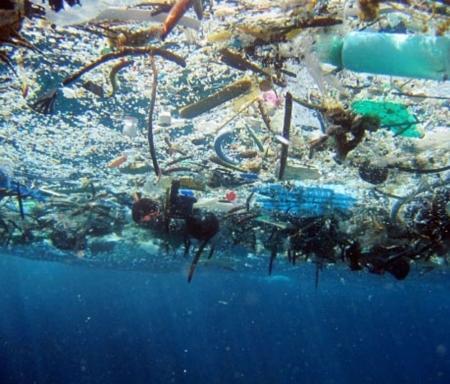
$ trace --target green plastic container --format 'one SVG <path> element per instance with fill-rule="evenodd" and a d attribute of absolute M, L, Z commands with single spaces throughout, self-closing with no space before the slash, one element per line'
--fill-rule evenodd
<path fill-rule="evenodd" d="M 386 75 L 438 80 L 448 80 L 450 64 L 450 36 L 437 36 L 363 32 L 352 32 L 343 37 L 324 38 L 319 42 L 316 50 L 321 61 L 352 71 Z"/>

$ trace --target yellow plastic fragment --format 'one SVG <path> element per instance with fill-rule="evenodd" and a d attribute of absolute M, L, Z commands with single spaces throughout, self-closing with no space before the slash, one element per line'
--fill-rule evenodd
<path fill-rule="evenodd" d="M 232 33 L 228 30 L 218 30 L 208 34 L 207 39 L 208 43 L 213 43 L 225 41 L 230 40 L 232 36 Z"/>
<path fill-rule="evenodd" d="M 252 87 L 251 91 L 241 96 L 232 102 L 232 110 L 237 113 L 242 112 L 240 111 L 244 110 L 257 100 L 261 93 L 259 89 L 256 87 Z"/>

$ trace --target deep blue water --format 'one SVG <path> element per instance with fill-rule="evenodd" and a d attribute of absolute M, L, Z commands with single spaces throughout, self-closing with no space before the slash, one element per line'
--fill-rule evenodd
<path fill-rule="evenodd" d="M 192 283 L 187 285 L 185 273 L 153 275 L 146 273 L 97 270 L 3 256 L 0 260 L 0 384 L 63 383 L 328 383 L 450 383 L 450 276 L 433 272 L 425 277 L 416 275 L 399 284 L 390 278 L 330 269 L 323 272 L 318 291 L 314 287 L 314 269 L 307 265 L 288 276 L 276 276 L 270 279 L 261 274 L 213 273 L 199 267 Z"/>

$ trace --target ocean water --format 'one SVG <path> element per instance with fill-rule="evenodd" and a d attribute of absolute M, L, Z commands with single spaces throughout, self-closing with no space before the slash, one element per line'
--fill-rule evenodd
<path fill-rule="evenodd" d="M 354 273 L 333 268 L 321 273 L 318 289 L 314 286 L 314 268 L 308 264 L 287 275 L 241 274 L 200 271 L 191 285 L 187 284 L 184 273 L 155 274 L 98 270 L 46 262 L 37 262 L 8 256 L 0 259 L 0 380 L 1 384 L 38 383 L 371 383 L 448 383 L 450 375 L 450 304 L 448 275 L 436 272 L 413 276 L 401 283 L 388 276 L 383 277 Z"/>

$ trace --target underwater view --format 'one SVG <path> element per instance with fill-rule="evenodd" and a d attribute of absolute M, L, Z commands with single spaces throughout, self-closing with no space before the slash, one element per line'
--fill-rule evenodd
<path fill-rule="evenodd" d="M 0 0 L 0 383 L 450 383 L 450 283 L 448 259 L 450 251 L 450 1 L 316 0 Z"/>

